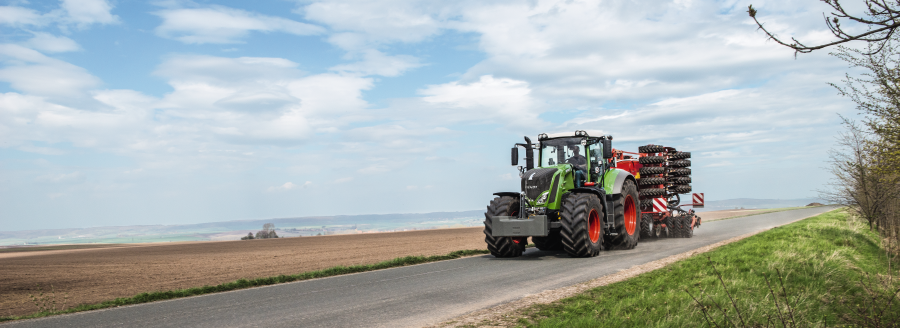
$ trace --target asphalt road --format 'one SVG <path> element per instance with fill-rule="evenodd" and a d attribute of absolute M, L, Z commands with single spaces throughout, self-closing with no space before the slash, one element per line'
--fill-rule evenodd
<path fill-rule="evenodd" d="M 348 275 L 152 303 L 6 323 L 1 328 L 26 327 L 237 327 L 396 327 L 419 326 L 441 322 L 463 314 L 501 304 L 544 291 L 576 284 L 632 267 L 748 233 L 781 225 L 828 211 L 835 207 L 818 207 L 772 213 L 705 223 L 695 231 L 694 239 L 678 239 L 642 240 L 635 249 L 603 252 L 598 257 L 582 259 L 570 258 L 562 252 L 547 252 L 531 249 L 520 258 L 498 259 L 489 255 Z"/>

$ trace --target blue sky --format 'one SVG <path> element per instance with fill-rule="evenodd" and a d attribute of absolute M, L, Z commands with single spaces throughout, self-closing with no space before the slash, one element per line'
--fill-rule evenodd
<path fill-rule="evenodd" d="M 708 199 L 809 197 L 829 179 L 822 162 L 840 129 L 838 114 L 854 116 L 854 106 L 826 83 L 839 83 L 848 65 L 824 52 L 798 56 L 766 39 L 745 13 L 748 1 L 306 1 L 119 1 L 97 0 L 29 1 L 0 1 L 0 230 L 14 230 L 145 224 L 174 224 L 275 217 L 472 210 L 486 206 L 493 192 L 518 190 L 517 173 L 508 163 L 508 149 L 525 135 L 583 129 L 614 135 L 614 147 L 632 151 L 644 143 L 663 144 L 694 152 L 694 190 L 705 192 Z M 752 1 L 761 18 L 774 32 L 813 43 L 830 40 L 820 16 L 825 6 L 811 1 Z"/>

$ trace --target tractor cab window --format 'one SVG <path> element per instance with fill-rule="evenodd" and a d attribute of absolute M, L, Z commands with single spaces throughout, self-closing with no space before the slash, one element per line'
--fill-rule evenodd
<path fill-rule="evenodd" d="M 586 161 L 584 157 L 584 151 L 581 145 L 581 138 L 557 138 L 559 139 L 543 140 L 540 155 L 540 163 L 542 167 L 568 163 L 574 164 L 581 169 L 586 170 Z"/>
<path fill-rule="evenodd" d="M 590 153 L 589 162 L 590 160 L 591 173 L 592 179 L 596 179 L 596 175 L 597 175 L 594 171 L 596 167 L 601 167 L 603 148 L 602 144 L 597 144 L 591 145 Z"/>

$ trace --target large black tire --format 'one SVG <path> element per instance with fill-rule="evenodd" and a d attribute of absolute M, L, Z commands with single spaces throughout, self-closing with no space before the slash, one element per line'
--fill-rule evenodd
<path fill-rule="evenodd" d="M 640 239 L 649 238 L 653 238 L 657 237 L 654 228 L 654 224 L 652 214 L 643 214 L 641 219 L 640 232 Z"/>
<path fill-rule="evenodd" d="M 670 167 L 687 167 L 691 166 L 691 164 L 690 160 L 673 160 L 675 161 L 670 161 L 669 164 Z"/>
<path fill-rule="evenodd" d="M 682 221 L 681 226 L 680 237 L 685 238 L 691 238 L 693 235 L 692 221 L 693 217 L 689 215 L 683 215 L 682 217 L 681 215 Z"/>
<path fill-rule="evenodd" d="M 690 185 L 676 185 L 669 188 L 670 193 L 671 192 L 680 193 L 689 193 L 693 190 L 692 189 Z"/>
<path fill-rule="evenodd" d="M 677 237 L 677 229 L 674 229 L 676 222 L 675 218 L 671 216 L 667 216 L 662 222 L 666 227 L 661 227 L 661 235 L 667 238 L 673 238 Z"/>
<path fill-rule="evenodd" d="M 586 193 L 568 194 L 563 200 L 560 233 L 564 252 L 573 257 L 589 257 L 596 256 L 602 248 L 603 238 L 603 210 L 601 202 L 597 195 Z"/>
<path fill-rule="evenodd" d="M 644 164 L 659 164 L 665 162 L 665 157 L 661 156 L 645 156 L 639 158 L 639 163 Z"/>
<path fill-rule="evenodd" d="M 691 174 L 691 169 L 689 168 L 676 168 L 674 169 L 670 169 L 669 171 L 669 175 L 672 176 L 687 176 Z"/>
<path fill-rule="evenodd" d="M 526 242 L 527 238 L 499 237 L 492 236 L 492 229 L 491 216 L 514 216 L 518 214 L 519 206 L 519 202 L 518 198 L 506 196 L 495 197 L 487 208 L 484 221 L 485 227 L 484 232 L 488 250 L 496 257 L 516 257 L 521 256 L 526 246 Z"/>
<path fill-rule="evenodd" d="M 662 146 L 649 144 L 651 145 L 639 146 L 638 149 L 639 153 L 655 153 L 664 152 L 665 150 L 666 149 Z"/>
<path fill-rule="evenodd" d="M 664 184 L 666 183 L 666 179 L 662 177 L 648 177 L 646 178 L 642 178 L 638 180 L 639 184 L 643 186 L 646 185 L 657 185 Z"/>
<path fill-rule="evenodd" d="M 671 155 L 670 154 L 670 159 L 684 159 L 691 158 L 691 153 L 689 152 L 677 152 Z"/>
<path fill-rule="evenodd" d="M 662 174 L 666 172 L 666 168 L 664 167 L 643 167 L 639 169 L 639 174 L 643 176 L 644 175 Z"/>
<path fill-rule="evenodd" d="M 539 250 L 546 251 L 557 251 L 563 249 L 562 244 L 562 240 L 559 231 L 551 231 L 548 236 L 544 237 L 536 236 L 532 237 L 532 241 Z"/>
<path fill-rule="evenodd" d="M 666 194 L 666 190 L 662 188 L 642 188 L 639 193 L 641 197 L 651 197 L 664 195 Z"/>
<path fill-rule="evenodd" d="M 633 249 L 637 244 L 639 239 L 641 222 L 641 214 L 637 188 L 632 180 L 626 180 L 623 185 L 621 194 L 613 196 L 612 207 L 617 235 L 610 240 L 608 246 L 616 246 L 622 249 Z"/>

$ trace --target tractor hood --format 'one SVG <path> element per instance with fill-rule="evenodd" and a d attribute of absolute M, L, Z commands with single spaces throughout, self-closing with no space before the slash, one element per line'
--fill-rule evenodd
<path fill-rule="evenodd" d="M 531 203 L 535 201 L 543 192 L 550 190 L 553 179 L 557 172 L 565 172 L 572 169 L 569 164 L 562 164 L 562 165 L 540 168 L 529 170 L 524 173 L 521 180 L 521 187 L 525 194 L 526 199 Z"/>

